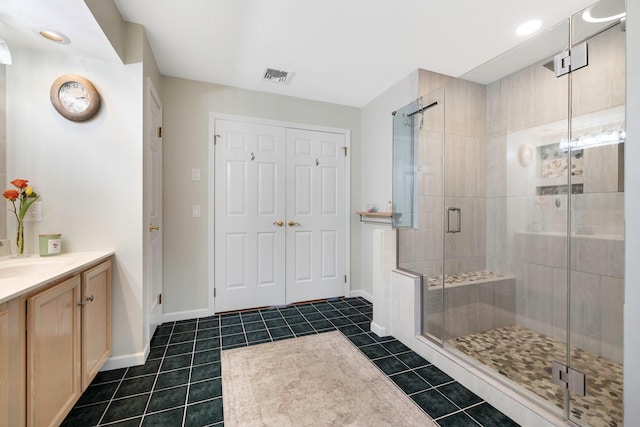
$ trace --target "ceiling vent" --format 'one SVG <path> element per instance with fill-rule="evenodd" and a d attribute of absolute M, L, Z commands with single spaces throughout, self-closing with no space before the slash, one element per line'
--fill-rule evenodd
<path fill-rule="evenodd" d="M 262 77 L 263 81 L 267 81 L 270 82 L 284 85 L 289 83 L 292 77 L 293 73 L 285 71 L 270 68 L 266 68 L 263 73 Z"/>

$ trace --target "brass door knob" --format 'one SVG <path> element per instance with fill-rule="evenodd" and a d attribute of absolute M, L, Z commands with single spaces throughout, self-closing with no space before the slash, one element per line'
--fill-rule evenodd
<path fill-rule="evenodd" d="M 156 225 L 150 224 L 149 227 L 149 231 L 158 230 L 160 229 L 160 227 Z"/>
<path fill-rule="evenodd" d="M 279 227 L 283 227 L 284 225 L 284 221 L 278 220 L 280 221 L 275 221 L 274 220 L 273 225 L 275 225 Z"/>
<path fill-rule="evenodd" d="M 297 222 L 295 222 L 292 220 L 291 219 L 288 223 L 288 225 L 289 227 L 300 226 L 301 224 Z"/>

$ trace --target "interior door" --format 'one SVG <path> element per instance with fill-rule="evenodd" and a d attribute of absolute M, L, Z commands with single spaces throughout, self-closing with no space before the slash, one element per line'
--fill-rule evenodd
<path fill-rule="evenodd" d="M 147 223 L 149 228 L 147 233 L 146 249 L 144 254 L 145 272 L 148 279 L 147 305 L 149 316 L 149 337 L 153 336 L 157 326 L 162 323 L 162 315 L 161 296 L 163 289 L 162 264 L 162 137 L 161 129 L 162 123 L 162 109 L 160 101 L 153 87 L 149 84 L 148 101 L 149 120 L 147 129 L 148 133 L 145 146 L 146 167 L 147 173 L 145 185 L 146 200 L 148 219 Z"/>
<path fill-rule="evenodd" d="M 295 129 L 287 129 L 287 274 L 286 297 L 287 303 L 332 297 L 343 296 L 345 288 L 345 246 L 344 206 L 345 200 L 345 170 L 346 158 L 343 148 L 345 144 L 345 135 L 341 134 Z"/>
<path fill-rule="evenodd" d="M 215 123 L 216 142 L 215 151 L 215 241 L 214 245 L 215 287 L 215 312 L 221 312 L 261 306 L 281 305 L 285 303 L 285 159 L 285 131 L 284 127 L 217 119 Z"/>

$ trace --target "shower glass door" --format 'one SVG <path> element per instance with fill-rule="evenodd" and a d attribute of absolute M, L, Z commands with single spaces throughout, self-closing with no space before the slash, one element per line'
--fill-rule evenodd
<path fill-rule="evenodd" d="M 397 268 L 423 277 L 423 294 L 429 296 L 422 301 L 429 305 L 423 308 L 423 334 L 442 345 L 444 332 L 443 325 L 443 248 L 442 244 L 443 228 L 442 208 L 443 204 L 443 168 L 445 109 L 445 89 L 442 87 L 421 96 L 415 101 L 395 112 L 393 118 L 393 157 L 393 224 L 397 232 Z"/>
<path fill-rule="evenodd" d="M 449 341 L 458 337 L 473 335 L 489 328 L 487 323 L 492 317 L 481 308 L 484 282 L 487 277 L 486 264 L 486 118 L 486 87 L 481 84 L 459 79 L 453 79 L 447 84 L 446 123 L 444 149 L 444 187 L 442 212 L 443 220 L 443 245 L 444 341 Z"/>
<path fill-rule="evenodd" d="M 414 226 L 414 222 L 416 210 L 416 171 L 415 162 L 418 146 L 418 136 L 415 121 L 415 113 L 418 109 L 418 102 L 414 101 L 393 113 L 393 185 L 392 194 L 393 226 L 398 229 L 404 229 L 411 230 Z M 411 253 L 403 251 L 401 264 L 407 269 L 411 269 L 407 263 L 411 261 L 413 257 Z"/>
<path fill-rule="evenodd" d="M 571 85 L 570 148 L 574 161 L 570 178 L 573 186 L 582 188 L 572 195 L 569 245 L 571 264 L 569 276 L 568 362 L 570 369 L 585 374 L 584 393 L 569 390 L 568 418 L 577 424 L 588 426 L 622 426 L 623 346 L 624 265 L 624 153 L 625 131 L 625 39 L 624 24 L 619 22 L 625 11 L 625 0 L 604 0 L 572 17 L 572 56 L 586 48 L 589 65 L 571 72 Z"/>
<path fill-rule="evenodd" d="M 417 189 L 418 223 L 415 244 L 417 248 L 417 270 L 422 276 L 423 311 L 422 328 L 423 334 L 440 345 L 444 343 L 444 287 L 443 238 L 445 219 L 442 212 L 444 204 L 444 150 L 445 136 L 446 86 L 421 95 L 422 110 L 417 119 L 418 124 L 419 146 L 416 166 L 418 181 Z"/>
<path fill-rule="evenodd" d="M 570 24 L 566 20 L 464 76 L 464 80 L 447 87 L 447 114 L 445 186 L 445 211 L 450 216 L 459 207 L 461 216 L 461 231 L 445 233 L 445 270 L 449 283 L 445 287 L 445 317 L 446 345 L 472 358 L 482 366 L 520 386 L 523 392 L 560 417 L 567 416 L 567 390 L 553 382 L 552 369 L 555 361 L 568 366 L 568 239 L 571 192 L 579 189 L 572 187 L 571 169 L 575 162 L 567 145 L 569 138 L 569 74 L 555 73 L 554 64 L 569 45 Z"/>

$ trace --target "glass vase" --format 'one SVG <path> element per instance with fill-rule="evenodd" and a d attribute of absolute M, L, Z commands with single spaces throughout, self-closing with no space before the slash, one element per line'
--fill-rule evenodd
<path fill-rule="evenodd" d="M 16 241 L 17 247 L 17 255 L 20 256 L 24 254 L 24 226 L 23 221 L 19 221 L 18 224 Z"/>

